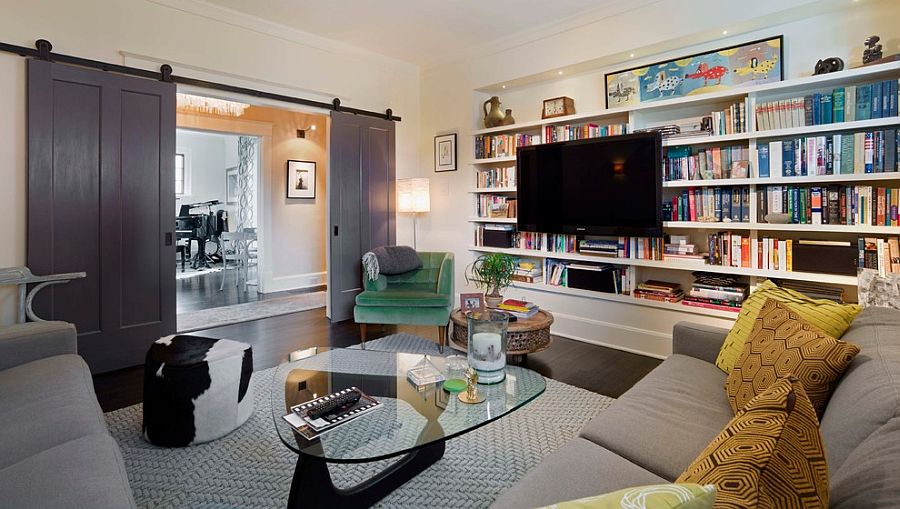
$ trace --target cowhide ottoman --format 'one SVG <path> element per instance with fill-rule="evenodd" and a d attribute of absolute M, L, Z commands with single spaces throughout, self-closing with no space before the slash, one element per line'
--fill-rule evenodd
<path fill-rule="evenodd" d="M 160 338 L 151 347 L 146 356 L 144 379 L 143 434 L 146 440 L 156 445 L 171 447 L 181 447 L 210 441 L 222 437 L 241 426 L 253 412 L 254 398 L 248 391 L 253 366 L 251 345 L 235 341 L 183 335 Z"/>

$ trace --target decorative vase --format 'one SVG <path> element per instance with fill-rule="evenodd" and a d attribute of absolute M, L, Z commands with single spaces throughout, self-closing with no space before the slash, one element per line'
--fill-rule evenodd
<path fill-rule="evenodd" d="M 511 125 L 515 123 L 515 120 L 512 114 L 512 109 L 506 109 L 505 111 L 505 115 L 501 123 L 502 126 Z"/>
<path fill-rule="evenodd" d="M 467 358 L 469 366 L 473 368 L 478 374 L 478 383 L 485 384 L 499 383 L 505 379 L 505 374 L 507 347 L 508 314 L 502 312 L 490 310 L 480 310 L 469 313 L 467 317 L 468 333 Z"/>
<path fill-rule="evenodd" d="M 487 128 L 501 126 L 505 116 L 500 107 L 500 100 L 498 96 L 492 96 L 491 98 L 483 103 L 484 121 L 484 126 Z M 490 110 L 488 110 L 488 105 L 490 105 Z"/>
<path fill-rule="evenodd" d="M 498 295 L 494 296 L 490 295 L 485 295 L 485 305 L 489 308 L 497 308 L 501 304 L 503 299 L 502 295 Z"/>

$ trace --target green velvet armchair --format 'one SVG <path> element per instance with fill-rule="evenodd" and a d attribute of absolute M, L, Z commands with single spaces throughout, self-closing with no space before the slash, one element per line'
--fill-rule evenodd
<path fill-rule="evenodd" d="M 442 352 L 447 338 L 447 329 L 453 304 L 454 258 L 452 253 L 440 252 L 417 252 L 422 262 L 422 268 L 398 275 L 379 275 L 377 280 L 370 280 L 363 270 L 363 285 L 364 291 L 356 296 L 354 311 L 354 319 L 359 324 L 363 346 L 365 341 L 367 324 L 422 325 L 433 325 L 438 327 L 439 337 L 439 347 Z"/>

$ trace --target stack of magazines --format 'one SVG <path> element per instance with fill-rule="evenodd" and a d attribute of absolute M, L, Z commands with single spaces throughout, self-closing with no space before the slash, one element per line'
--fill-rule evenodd
<path fill-rule="evenodd" d="M 282 418 L 293 426 L 298 433 L 308 439 L 314 438 L 335 427 L 379 408 L 383 405 L 357 387 L 351 387 L 341 391 L 317 398 L 305 403 L 291 407 L 291 413 Z"/>

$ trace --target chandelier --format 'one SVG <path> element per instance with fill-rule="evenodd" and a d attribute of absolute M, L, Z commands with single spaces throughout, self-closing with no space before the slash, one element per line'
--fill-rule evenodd
<path fill-rule="evenodd" d="M 237 117 L 242 115 L 246 109 L 250 106 L 249 104 L 221 99 L 178 93 L 177 96 L 177 107 L 180 109 L 186 109 L 202 113 Z"/>

